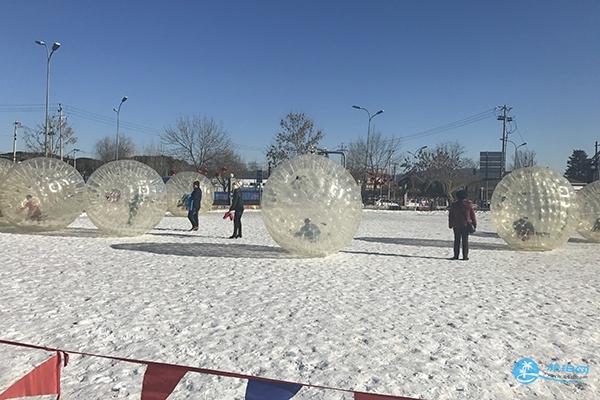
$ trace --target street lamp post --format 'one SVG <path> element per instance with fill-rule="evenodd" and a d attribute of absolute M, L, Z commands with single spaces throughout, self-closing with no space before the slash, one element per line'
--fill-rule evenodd
<path fill-rule="evenodd" d="M 50 63 L 53 53 L 62 45 L 58 42 L 54 42 L 50 51 L 47 45 L 44 41 L 40 40 L 36 40 L 35 43 L 42 46 L 46 49 L 47 57 L 46 91 L 45 108 L 45 129 L 44 152 L 46 157 L 48 157 L 50 153 L 48 146 L 49 126 L 49 116 L 48 118 L 49 110 L 49 79 Z"/>
<path fill-rule="evenodd" d="M 116 160 L 118 160 L 119 154 L 119 125 L 120 111 L 122 104 L 129 98 L 125 95 L 121 100 L 120 104 L 119 104 L 118 108 L 113 108 L 113 111 L 117 113 L 116 138 L 115 159 Z"/>
<path fill-rule="evenodd" d="M 17 130 L 20 126 L 21 128 L 21 123 L 19 121 L 15 121 L 14 124 L 13 143 L 13 163 L 16 163 L 16 152 L 17 134 Z"/>
<path fill-rule="evenodd" d="M 517 146 L 515 142 L 511 140 L 507 139 L 507 143 L 508 142 L 512 143 L 515 148 L 515 155 L 513 169 L 514 170 L 520 167 L 518 164 L 518 148 L 527 145 L 527 142 L 525 142 Z"/>
<path fill-rule="evenodd" d="M 370 142 L 370 128 L 371 120 L 378 115 L 382 114 L 385 110 L 380 110 L 376 112 L 373 116 L 366 108 L 355 105 L 353 105 L 352 108 L 360 110 L 364 110 L 368 115 L 368 127 L 366 144 L 365 165 L 365 178 L 363 183 L 365 186 L 365 191 L 366 193 L 368 178 L 369 152 L 370 150 L 369 146 Z M 366 198 L 362 200 L 366 203 Z"/>

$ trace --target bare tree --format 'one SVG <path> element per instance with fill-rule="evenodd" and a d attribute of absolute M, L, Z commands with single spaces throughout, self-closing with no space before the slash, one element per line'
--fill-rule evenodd
<path fill-rule="evenodd" d="M 299 155 L 308 153 L 317 147 L 324 136 L 323 132 L 315 128 L 313 120 L 303 113 L 289 113 L 285 118 L 280 120 L 280 128 L 267 152 L 267 158 L 275 166 L 282 161 Z"/>
<path fill-rule="evenodd" d="M 52 147 L 50 148 L 51 154 L 60 154 L 60 135 L 62 135 L 63 141 L 63 148 L 74 144 L 78 141 L 74 130 L 68 123 L 66 118 L 62 118 L 59 125 L 59 118 L 52 117 L 49 121 L 49 132 L 51 136 Z M 44 144 L 45 146 L 45 125 L 37 124 L 35 129 L 25 127 L 24 132 L 24 141 L 27 149 L 32 152 L 41 153 L 45 153 Z"/>
<path fill-rule="evenodd" d="M 512 156 L 513 160 L 512 161 L 511 170 L 513 170 L 524 167 L 528 167 L 536 165 L 537 163 L 535 159 L 537 153 L 533 150 L 518 150 L 516 154 Z"/>
<path fill-rule="evenodd" d="M 234 151 L 230 148 L 228 148 L 225 150 L 216 157 L 214 161 L 208 164 L 208 172 L 210 176 L 214 176 L 216 174 L 224 168 L 230 173 L 234 173 L 235 176 L 243 174 L 246 170 L 246 166 L 239 155 Z"/>
<path fill-rule="evenodd" d="M 366 142 L 362 138 L 350 143 L 347 158 L 347 168 L 354 178 L 363 182 L 363 188 L 368 183 L 375 189 L 386 183 L 392 178 L 391 173 L 391 166 L 399 161 L 399 153 L 400 141 L 396 138 L 387 138 L 377 131 L 371 134 L 369 140 L 369 147 L 368 158 L 366 152 L 367 147 Z M 364 182 L 366 174 L 368 182 Z"/>
<path fill-rule="evenodd" d="M 425 150 L 419 153 L 419 157 L 416 163 L 416 177 L 423 183 L 426 189 L 438 184 L 440 192 L 447 198 L 451 199 L 454 191 L 464 186 L 479 180 L 478 175 L 473 172 L 478 165 L 472 160 L 464 157 L 464 147 L 456 142 L 438 144 L 433 150 Z"/>
<path fill-rule="evenodd" d="M 215 164 L 219 156 L 229 149 L 232 145 L 227 132 L 211 118 L 195 116 L 191 117 L 186 116 L 178 119 L 174 127 L 167 127 L 162 137 L 163 142 L 166 146 L 169 153 L 190 163 L 198 169 L 208 169 L 212 167 L 211 164 Z"/>
<path fill-rule="evenodd" d="M 95 143 L 95 151 L 98 158 L 104 162 L 115 160 L 115 150 L 116 148 L 115 139 L 109 136 L 106 136 Z M 133 140 L 129 137 L 120 135 L 119 140 L 119 158 L 124 159 L 131 158 L 135 152 L 135 146 Z"/>

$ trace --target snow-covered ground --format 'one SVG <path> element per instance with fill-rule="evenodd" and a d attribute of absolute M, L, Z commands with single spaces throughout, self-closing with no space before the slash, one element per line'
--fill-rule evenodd
<path fill-rule="evenodd" d="M 0 338 L 97 353 L 225 370 L 309 383 L 427 399 L 597 399 L 600 392 L 600 246 L 575 237 L 563 248 L 546 253 L 512 251 L 495 235 L 488 215 L 481 213 L 478 232 L 472 238 L 470 261 L 450 261 L 452 236 L 443 213 L 365 211 L 359 231 L 348 249 L 324 259 L 300 259 L 285 253 L 269 238 L 258 211 L 244 214 L 244 239 L 228 240 L 233 226 L 217 212 L 201 216 L 200 232 L 189 232 L 186 218 L 166 217 L 156 229 L 141 237 L 118 238 L 101 236 L 84 215 L 65 231 L 44 234 L 0 233 Z M 139 399 L 144 366 L 73 355 L 63 374 L 63 399 Z M 539 380 L 530 385 L 519 384 L 511 374 L 514 361 L 527 355 L 544 365 L 550 362 L 588 364 L 591 372 L 583 384 L 571 385 Z M 169 399 L 242 399 L 246 383 L 242 380 L 187 374 Z M 48 355 L 40 351 L 0 346 L 0 391 Z M 350 399 L 348 394 L 303 388 L 294 399 Z"/>

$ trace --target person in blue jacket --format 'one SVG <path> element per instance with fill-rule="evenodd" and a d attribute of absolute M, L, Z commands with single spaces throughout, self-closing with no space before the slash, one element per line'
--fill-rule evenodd
<path fill-rule="evenodd" d="M 200 181 L 193 181 L 193 190 L 190 197 L 189 201 L 188 214 L 188 218 L 192 225 L 191 231 L 197 231 L 199 223 L 198 215 L 200 208 L 202 197 L 202 192 L 200 188 Z"/>

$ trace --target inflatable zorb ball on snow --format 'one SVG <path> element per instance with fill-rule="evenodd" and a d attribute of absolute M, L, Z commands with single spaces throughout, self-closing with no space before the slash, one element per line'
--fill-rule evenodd
<path fill-rule="evenodd" d="M 1 191 L 2 182 L 4 182 L 5 176 L 12 167 L 14 163 L 4 158 L 0 158 L 0 189 Z M 0 208 L 0 226 L 5 225 L 9 225 L 10 223 L 4 217 L 2 213 L 2 210 Z"/>
<path fill-rule="evenodd" d="M 491 202 L 492 219 L 496 227 L 498 235 L 506 241 L 511 248 L 530 250 L 549 250 L 557 248 L 566 243 L 571 235 L 575 230 L 578 220 L 578 208 L 574 190 L 567 179 L 546 168 L 540 167 L 529 167 L 516 170 L 504 177 L 494 190 Z"/>
<path fill-rule="evenodd" d="M 293 253 L 304 256 L 317 257 L 335 253 L 348 244 L 353 238 L 360 223 L 362 208 L 360 188 L 350 173 L 341 166 L 325 157 L 316 155 L 303 155 L 291 160 L 283 162 L 273 170 L 264 187 L 261 205 L 263 220 L 270 235 L 280 246 Z"/>
<path fill-rule="evenodd" d="M 166 185 L 167 193 L 167 201 L 168 209 L 174 216 L 187 216 L 188 212 L 188 203 L 190 195 L 193 189 L 193 181 L 200 181 L 200 188 L 202 192 L 202 197 L 200 209 L 201 212 L 207 212 L 211 210 L 213 203 L 213 189 L 211 181 L 206 177 L 200 173 L 188 171 L 184 171 L 176 174 L 170 178 Z"/>
<path fill-rule="evenodd" d="M 600 181 L 596 181 L 587 185 L 577 192 L 577 197 L 580 216 L 577 231 L 588 240 L 600 243 Z"/>
<path fill-rule="evenodd" d="M 147 165 L 133 160 L 120 160 L 105 164 L 96 170 L 89 178 L 87 184 L 87 190 L 88 206 L 86 210 L 89 218 L 98 228 L 106 233 L 123 236 L 132 236 L 144 234 L 158 224 L 164 216 L 166 209 L 166 187 L 160 175 Z"/>
<path fill-rule="evenodd" d="M 14 166 L 4 177 L 0 189 L 0 208 L 5 219 L 20 229 L 36 231 L 49 231 L 63 229 L 73 222 L 83 211 L 85 198 L 85 182 L 79 173 L 70 165 L 57 159 L 40 157 L 27 160 Z"/>

